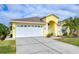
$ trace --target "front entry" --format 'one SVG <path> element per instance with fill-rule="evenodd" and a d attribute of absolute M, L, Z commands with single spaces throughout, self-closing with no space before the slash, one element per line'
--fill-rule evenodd
<path fill-rule="evenodd" d="M 48 23 L 48 32 L 51 34 L 53 34 L 53 36 L 57 36 L 57 32 L 56 34 L 57 30 L 57 25 L 56 27 L 57 24 L 55 22 L 51 21 Z"/>

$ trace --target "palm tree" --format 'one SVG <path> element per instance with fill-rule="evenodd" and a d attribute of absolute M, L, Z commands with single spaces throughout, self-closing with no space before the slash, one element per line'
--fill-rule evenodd
<path fill-rule="evenodd" d="M 74 33 L 74 31 L 76 31 L 76 35 L 79 36 L 79 18 L 77 17 L 73 17 L 75 18 L 69 17 L 71 18 L 68 18 L 62 21 L 64 22 L 63 26 L 64 26 L 71 31 L 67 34 L 70 35 L 72 36 Z"/>
<path fill-rule="evenodd" d="M 69 18 L 68 18 L 64 20 L 63 21 L 63 27 L 66 27 L 67 31 L 67 36 L 72 35 L 72 33 L 74 28 L 73 24 L 74 26 L 73 22 L 73 18 L 71 17 Z"/>
<path fill-rule="evenodd" d="M 76 33 L 77 36 L 79 36 L 79 18 L 77 17 L 75 17 L 73 21 L 74 23 L 74 28 L 77 32 Z"/>
<path fill-rule="evenodd" d="M 9 35 L 10 31 L 9 27 L 8 27 L 5 25 L 0 23 L 0 40 L 5 40 L 5 38 Z"/>

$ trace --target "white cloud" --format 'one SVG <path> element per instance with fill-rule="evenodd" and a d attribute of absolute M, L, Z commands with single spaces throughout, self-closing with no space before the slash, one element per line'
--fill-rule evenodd
<path fill-rule="evenodd" d="M 17 12 L 1 12 L 0 15 L 2 15 L 7 18 L 11 19 L 22 18 L 23 15 L 21 13 Z"/>
<path fill-rule="evenodd" d="M 2 19 L 4 20 L 5 19 L 9 19 L 8 21 L 10 21 L 10 19 L 23 18 L 26 17 L 31 17 L 35 16 L 42 17 L 52 13 L 54 13 L 60 17 L 60 21 L 61 20 L 68 17 L 73 16 L 79 16 L 79 6 L 77 5 L 68 5 L 70 4 L 66 5 L 67 4 L 63 5 L 62 4 L 60 5 L 52 5 L 54 4 L 48 5 L 37 5 L 39 4 L 35 5 L 18 5 L 20 4 L 16 5 L 18 4 L 14 5 L 10 4 L 12 5 L 6 5 L 6 7 L 3 6 L 5 5 L 0 5 L 0 19 L 4 18 Z M 5 10 L 7 6 L 8 10 L 5 11 L 4 8 Z M 2 14 L 2 18 L 1 16 Z"/>

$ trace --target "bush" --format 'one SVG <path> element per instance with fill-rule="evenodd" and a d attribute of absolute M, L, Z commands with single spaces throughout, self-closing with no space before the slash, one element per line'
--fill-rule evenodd
<path fill-rule="evenodd" d="M 10 30 L 9 27 L 5 26 L 7 25 L 1 24 L 0 25 L 0 40 L 5 40 L 6 37 L 10 34 Z"/>
<path fill-rule="evenodd" d="M 46 37 L 51 37 L 53 34 L 54 33 L 48 33 Z"/>
<path fill-rule="evenodd" d="M 67 36 L 67 32 L 62 34 L 64 35 L 62 36 Z"/>

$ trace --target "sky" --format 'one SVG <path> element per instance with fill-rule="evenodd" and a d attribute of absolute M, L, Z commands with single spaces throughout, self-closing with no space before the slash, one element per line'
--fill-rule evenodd
<path fill-rule="evenodd" d="M 8 23 L 12 21 L 10 20 L 22 18 L 35 17 L 42 17 L 46 16 L 50 14 L 54 14 L 58 16 L 59 17 L 59 21 L 62 21 L 63 19 L 76 16 L 79 17 L 79 4 L 0 4 L 0 23 L 2 23 L 8 25 L 10 24 Z"/>

